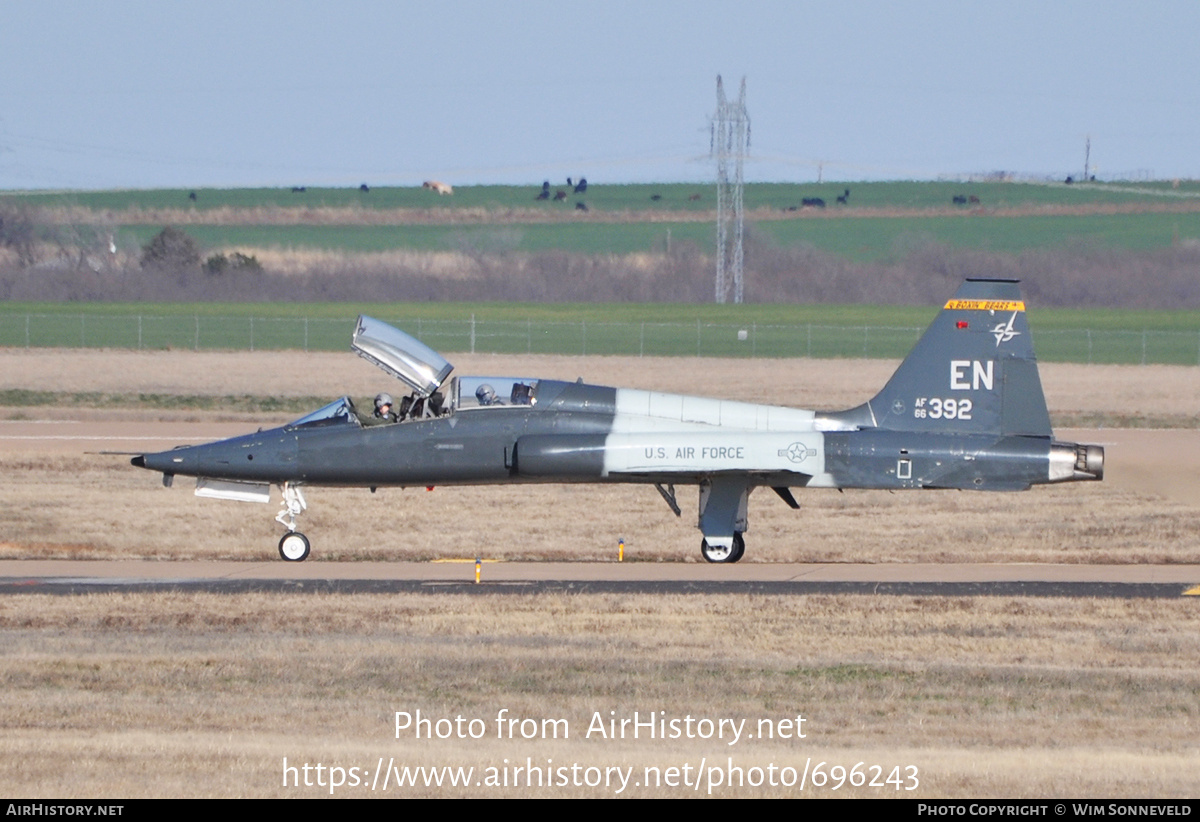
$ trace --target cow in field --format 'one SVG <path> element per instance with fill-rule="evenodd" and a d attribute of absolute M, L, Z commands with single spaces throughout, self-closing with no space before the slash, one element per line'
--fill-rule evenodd
<path fill-rule="evenodd" d="M 440 181 L 432 180 L 423 182 L 422 187 L 435 192 L 441 195 L 453 195 L 453 187 Z"/>

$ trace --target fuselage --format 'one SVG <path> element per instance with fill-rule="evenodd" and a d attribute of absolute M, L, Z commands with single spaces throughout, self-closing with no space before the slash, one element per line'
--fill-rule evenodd
<path fill-rule="evenodd" d="M 966 488 L 984 490 L 1017 490 L 1074 476 L 1075 446 L 1059 445 L 1044 437 L 875 430 L 851 426 L 837 415 L 782 407 L 546 380 L 504 381 L 533 386 L 528 403 L 482 406 L 458 401 L 440 415 L 383 425 L 364 425 L 351 413 L 268 429 L 241 437 L 139 457 L 134 464 L 165 473 L 237 481 L 335 486 L 394 486 L 531 482 L 610 482 L 695 484 L 724 475 L 745 476 L 750 485 L 849 488 Z M 463 378 L 469 386 L 481 380 L 494 378 Z"/>

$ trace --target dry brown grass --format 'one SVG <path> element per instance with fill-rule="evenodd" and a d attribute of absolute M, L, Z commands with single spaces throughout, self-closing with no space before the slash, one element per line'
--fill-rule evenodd
<path fill-rule="evenodd" d="M 163 208 L 96 209 L 76 206 L 60 206 L 38 209 L 41 219 L 52 225 L 95 225 L 106 226 L 135 224 L 185 225 L 362 226 L 437 225 L 518 225 L 586 222 L 608 224 L 713 222 L 716 211 L 659 211 L 601 210 L 582 213 L 576 210 L 550 210 L 534 207 L 504 207 L 378 208 L 315 206 L 220 207 L 207 209 Z M 746 213 L 747 219 L 772 220 L 797 218 L 798 213 L 784 214 L 774 209 L 760 208 Z M 879 216 L 907 216 L 900 213 Z"/>
<path fill-rule="evenodd" d="M 99 350 L 0 349 L 0 389 L 221 395 L 242 394 L 301 396 L 371 395 L 394 385 L 394 381 L 366 362 L 347 353 L 159 351 L 136 352 Z M 459 374 L 510 374 L 573 380 L 582 376 L 586 382 L 825 410 L 845 409 L 869 399 L 886 381 L 898 363 L 886 360 L 737 359 L 733 360 L 654 357 L 590 357 L 448 353 Z M 1134 422 L 1147 417 L 1170 419 L 1195 426 L 1198 414 L 1196 398 L 1200 396 L 1200 368 L 1185 366 L 1138 366 L 1051 364 L 1040 365 L 1048 405 L 1056 421 L 1082 414 L 1102 414 L 1132 418 Z"/>
<path fill-rule="evenodd" d="M 129 224 L 192 225 L 318 225 L 359 226 L 382 225 L 496 225 L 580 222 L 611 224 L 673 222 L 714 222 L 716 213 L 710 210 L 593 210 L 583 216 L 577 211 L 554 211 L 536 207 L 368 208 L 353 206 L 288 206 L 250 207 L 97 209 L 75 206 L 40 207 L 39 216 L 47 223 L 59 225 L 97 225 L 105 227 Z M 1200 209 L 1200 202 L 1182 199 L 1170 202 L 1048 204 L 964 210 L 954 206 L 923 208 L 853 206 L 826 211 L 807 209 L 793 211 L 764 207 L 747 210 L 745 218 L 754 222 L 811 219 L 947 217 L 988 216 L 994 217 L 1073 216 L 1158 213 L 1192 213 Z"/>
<path fill-rule="evenodd" d="M 1200 562 L 1200 478 L 1192 467 L 1200 456 L 1200 439 L 1191 431 L 1140 439 L 1092 432 L 1110 451 L 1105 483 L 1038 489 L 1023 494 L 811 492 L 800 495 L 803 511 L 793 512 L 765 491 L 752 497 L 749 561 L 881 561 Z M 496 558 L 609 559 L 622 537 L 633 560 L 698 558 L 694 492 L 681 488 L 684 517 L 674 519 L 653 489 L 637 486 L 523 486 L 519 487 L 365 490 L 311 489 L 303 528 L 316 539 L 318 559 L 423 559 L 482 554 Z M 124 458 L 38 451 L 38 446 L 7 442 L 0 458 L 0 557 L 271 558 L 278 535 L 274 507 L 196 500 L 184 478 L 168 491 L 154 475 L 132 469 Z M 0 388 L 177 394 L 370 395 L 392 383 L 371 365 L 346 354 L 145 352 L 0 351 Z M 750 400 L 824 408 L 848 407 L 863 401 L 886 379 L 895 364 L 884 361 L 700 361 L 654 358 L 452 356 L 461 373 L 519 373 Z M 1049 366 L 1042 372 L 1054 414 L 1132 414 L 1149 407 L 1164 416 L 1194 415 L 1200 369 L 1179 367 Z M 212 412 L 25 408 L 14 412 L 26 418 L 41 415 L 60 419 L 241 418 L 251 425 L 283 422 L 280 417 Z"/>
<path fill-rule="evenodd" d="M 0 709 L 7 788 L 17 796 L 233 796 L 322 795 L 322 789 L 281 789 L 282 760 L 373 767 L 379 756 L 412 765 L 498 765 L 501 760 L 635 766 L 734 761 L 741 766 L 813 762 L 911 764 L 920 768 L 921 789 L 907 797 L 1193 796 L 1200 615 L 1182 601 L 1056 600 L 825 596 L 799 597 L 570 595 L 491 597 L 444 595 L 353 596 L 156 594 L 71 597 L 22 596 L 0 601 L 5 699 Z M 780 719 L 807 716 L 804 741 L 743 740 L 735 746 L 695 740 L 606 740 L 582 738 L 594 711 L 628 716 L 633 710 L 683 716 Z M 569 741 L 495 740 L 445 741 L 394 737 L 394 711 L 421 711 L 425 716 L 493 719 L 502 707 L 518 717 L 566 718 L 572 731 Z M 407 790 L 403 795 L 496 795 L 489 790 Z M 535 795 L 612 795 L 608 790 L 531 791 Z M 894 791 L 812 791 L 810 795 L 895 795 Z M 744 789 L 720 795 L 791 795 L 792 791 Z M 677 790 L 636 790 L 635 795 L 681 795 Z"/>

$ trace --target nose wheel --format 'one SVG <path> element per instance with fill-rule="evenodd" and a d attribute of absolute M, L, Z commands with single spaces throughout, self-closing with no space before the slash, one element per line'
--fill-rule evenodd
<path fill-rule="evenodd" d="M 287 528 L 289 532 L 281 538 L 278 548 L 282 559 L 291 562 L 299 562 L 306 559 L 310 552 L 310 543 L 306 536 L 295 530 L 295 519 L 308 507 L 299 486 L 286 482 L 281 485 L 282 497 L 282 509 L 275 519 Z"/>
<path fill-rule="evenodd" d="M 292 531 L 283 536 L 279 543 L 279 552 L 282 559 L 291 562 L 299 562 L 305 560 L 310 554 L 310 543 L 306 536 L 299 532 Z"/>
<path fill-rule="evenodd" d="M 728 547 L 717 544 L 710 544 L 706 539 L 702 539 L 701 550 L 702 555 L 707 562 L 714 563 L 736 563 L 744 556 L 745 544 L 742 533 L 734 533 L 732 541 L 732 545 Z"/>

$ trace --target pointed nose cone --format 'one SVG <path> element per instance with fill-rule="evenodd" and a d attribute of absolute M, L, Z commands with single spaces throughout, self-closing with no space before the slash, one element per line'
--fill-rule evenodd
<path fill-rule="evenodd" d="M 283 429 L 272 429 L 254 434 L 201 445 L 180 447 L 169 451 L 139 455 L 131 460 L 131 465 L 167 474 L 214 478 L 271 481 L 284 481 L 295 477 L 297 448 L 295 435 Z"/>

